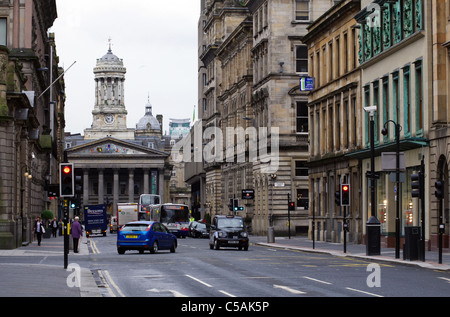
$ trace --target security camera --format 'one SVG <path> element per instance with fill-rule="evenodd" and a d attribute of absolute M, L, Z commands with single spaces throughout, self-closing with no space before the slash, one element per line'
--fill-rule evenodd
<path fill-rule="evenodd" d="M 377 111 L 377 106 L 367 106 L 369 107 L 364 107 L 364 111 L 368 112 L 372 112 L 372 113 L 376 111 Z"/>

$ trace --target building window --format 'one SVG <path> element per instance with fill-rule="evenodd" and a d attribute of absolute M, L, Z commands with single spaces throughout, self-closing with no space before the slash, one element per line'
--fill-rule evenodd
<path fill-rule="evenodd" d="M 307 102 L 297 102 L 296 117 L 296 132 L 299 133 L 308 133 L 308 109 Z"/>
<path fill-rule="evenodd" d="M 403 68 L 403 82 L 404 110 L 404 127 L 405 135 L 409 135 L 411 131 L 411 104 L 410 99 L 411 101 L 410 72 L 410 66 L 408 65 Z"/>
<path fill-rule="evenodd" d="M 365 143 L 367 147 L 369 144 L 370 135 L 369 122 L 369 113 L 366 112 L 365 115 L 365 127 L 366 125 L 365 134 Z M 370 86 L 368 85 L 367 84 L 364 88 L 364 107 L 369 107 L 370 105 Z"/>
<path fill-rule="evenodd" d="M 400 101 L 399 96 L 399 75 L 397 71 L 393 73 L 393 98 L 394 122 L 398 124 L 399 124 L 400 111 L 400 107 L 399 105 Z"/>
<path fill-rule="evenodd" d="M 387 76 L 382 79 L 382 95 L 383 101 L 382 99 L 383 105 L 383 123 L 387 122 L 390 118 L 389 109 L 389 79 Z M 383 139 L 386 143 L 389 139 L 389 132 Z"/>
<path fill-rule="evenodd" d="M 7 46 L 7 18 L 0 18 L 0 45 Z"/>
<path fill-rule="evenodd" d="M 308 53 L 307 46 L 305 45 L 297 45 L 296 48 L 296 72 L 299 73 L 299 72 L 304 73 L 308 73 Z"/>
<path fill-rule="evenodd" d="M 295 20 L 300 21 L 309 21 L 309 0 L 296 0 L 295 3 L 296 7 L 295 9 L 295 13 L 296 15 Z"/>
<path fill-rule="evenodd" d="M 309 202 L 309 190 L 307 189 L 297 189 L 297 207 L 300 209 L 308 210 Z"/>
<path fill-rule="evenodd" d="M 415 67 L 415 85 L 416 115 L 416 136 L 418 135 L 422 135 L 423 133 L 423 85 L 422 66 L 422 62 L 421 60 L 416 62 Z"/>
<path fill-rule="evenodd" d="M 378 103 L 379 97 L 379 85 L 378 81 L 374 81 L 376 82 L 373 82 L 373 105 L 377 107 L 377 109 L 379 109 L 379 101 Z M 378 116 L 379 112 L 378 110 L 375 112 L 374 119 L 374 140 L 377 144 L 378 140 L 379 142 L 378 138 L 380 129 L 379 126 L 379 118 Z"/>
<path fill-rule="evenodd" d="M 298 177 L 308 177 L 308 168 L 306 165 L 306 161 L 302 161 L 298 160 L 299 161 L 295 161 L 295 176 Z"/>

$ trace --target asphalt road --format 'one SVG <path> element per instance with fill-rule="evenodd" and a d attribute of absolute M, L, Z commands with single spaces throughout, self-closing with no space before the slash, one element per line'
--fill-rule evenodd
<path fill-rule="evenodd" d="M 247 297 L 256 298 L 281 297 L 448 297 L 450 293 L 450 273 L 402 265 L 371 262 L 352 258 L 344 258 L 327 255 L 276 249 L 261 246 L 251 245 L 248 251 L 240 251 L 233 249 L 210 250 L 207 239 L 180 239 L 176 253 L 160 250 L 158 254 L 140 253 L 128 250 L 123 256 L 118 254 L 116 248 L 116 235 L 109 233 L 107 237 L 91 237 L 88 244 L 90 252 L 89 256 L 76 259 L 84 266 L 90 268 L 105 297 L 211 297 L 220 298 Z"/>

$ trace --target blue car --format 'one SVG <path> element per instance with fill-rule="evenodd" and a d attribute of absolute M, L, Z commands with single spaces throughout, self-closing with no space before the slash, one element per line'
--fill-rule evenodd
<path fill-rule="evenodd" d="M 149 250 L 153 254 L 158 252 L 158 250 L 170 250 L 170 252 L 174 253 L 177 247 L 177 238 L 167 230 L 165 226 L 156 221 L 139 221 L 135 222 L 131 222 L 122 227 L 118 233 L 117 238 L 117 250 L 119 254 L 123 254 L 128 250 L 137 250 L 142 254 L 145 250 Z"/>

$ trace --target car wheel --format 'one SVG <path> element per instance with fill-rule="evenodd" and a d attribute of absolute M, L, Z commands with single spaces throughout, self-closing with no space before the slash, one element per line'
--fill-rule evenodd
<path fill-rule="evenodd" d="M 121 253 L 121 255 L 125 253 L 125 250 L 120 248 L 117 249 L 117 250 L 120 255 Z"/>
<path fill-rule="evenodd" d="M 220 248 L 219 244 L 217 240 L 214 241 L 214 246 L 215 250 L 219 250 Z"/>
<path fill-rule="evenodd" d="M 154 242 L 150 250 L 150 251 L 152 254 L 156 254 L 158 251 L 158 243 L 159 242 L 155 241 Z"/>
<path fill-rule="evenodd" d="M 170 248 L 170 252 L 173 253 L 177 252 L 176 251 L 176 248 L 177 246 L 175 241 L 174 240 L 172 247 Z"/>
<path fill-rule="evenodd" d="M 248 245 L 246 246 L 244 246 L 244 251 L 248 251 Z"/>

